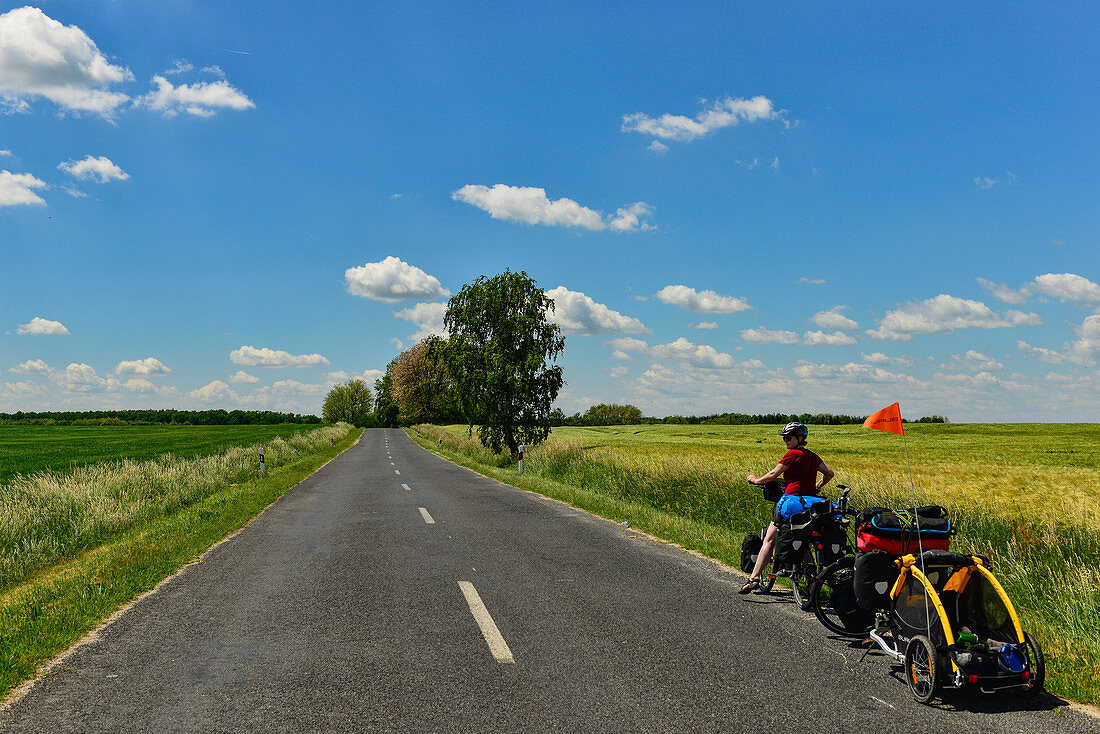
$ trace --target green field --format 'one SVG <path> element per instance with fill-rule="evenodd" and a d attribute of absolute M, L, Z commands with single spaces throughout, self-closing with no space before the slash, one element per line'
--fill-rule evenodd
<path fill-rule="evenodd" d="M 906 435 L 914 486 L 911 490 L 902 437 L 855 426 L 810 426 L 810 445 L 836 472 L 836 482 L 852 486 L 852 506 L 908 506 L 913 503 L 946 505 L 958 530 L 951 549 L 985 554 L 1020 613 L 1024 624 L 1041 642 L 1048 655 L 1048 688 L 1062 696 L 1095 704 L 1100 703 L 1100 551 L 1100 458 L 1094 449 L 1100 439 L 1100 424 L 1035 424 L 1003 425 L 907 424 Z M 645 425 L 555 429 L 549 441 L 525 451 L 525 472 L 521 477 L 508 456 L 493 456 L 461 427 L 420 426 L 412 435 L 426 448 L 509 484 L 536 491 L 647 532 L 732 565 L 739 563 L 741 540 L 768 523 L 772 508 L 745 479 L 747 473 L 762 474 L 774 467 L 784 452 L 777 426 Z"/>
<path fill-rule="evenodd" d="M 0 425 L 0 485 L 18 474 L 28 474 L 44 470 L 67 471 L 73 468 L 102 461 L 126 459 L 135 460 L 151 459 L 168 452 L 183 459 L 218 453 L 232 446 L 256 444 L 277 437 L 286 437 L 309 430 L 311 426 L 285 424 L 281 425 L 213 426 L 89 426 L 85 427 L 14 425 Z"/>

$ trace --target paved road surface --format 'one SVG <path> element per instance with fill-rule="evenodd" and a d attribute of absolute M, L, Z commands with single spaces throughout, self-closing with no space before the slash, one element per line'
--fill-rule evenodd
<path fill-rule="evenodd" d="M 826 630 L 783 597 L 736 596 L 741 579 L 708 562 L 557 502 L 501 485 L 426 453 L 399 430 L 376 429 L 273 506 L 246 529 L 143 600 L 0 715 L 1 732 L 346 732 L 632 732 L 805 731 L 1100 732 L 1100 722 L 1049 702 L 1023 703 L 1009 695 L 953 697 L 928 708 L 912 702 L 895 666 L 879 655 L 857 663 L 861 651 L 827 635 Z"/>

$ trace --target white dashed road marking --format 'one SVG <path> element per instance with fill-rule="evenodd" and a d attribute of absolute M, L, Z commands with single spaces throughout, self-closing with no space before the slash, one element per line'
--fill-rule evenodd
<path fill-rule="evenodd" d="M 426 508 L 420 507 L 419 511 L 423 518 L 426 524 L 434 524 L 435 522 L 434 520 L 428 512 Z"/>
<path fill-rule="evenodd" d="M 472 583 L 465 581 L 458 581 L 459 585 L 466 599 L 472 613 L 485 639 L 494 658 L 501 663 L 515 663 L 514 658 L 508 646 Z"/>
<path fill-rule="evenodd" d="M 402 488 L 407 491 L 411 491 L 411 489 L 407 484 L 403 483 L 401 484 Z"/>

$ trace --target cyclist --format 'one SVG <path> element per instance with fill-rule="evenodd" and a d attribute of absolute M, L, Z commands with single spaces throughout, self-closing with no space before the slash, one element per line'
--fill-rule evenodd
<path fill-rule="evenodd" d="M 747 479 L 750 484 L 762 485 L 782 475 L 787 482 L 785 493 L 776 505 L 777 517 L 787 518 L 803 509 L 798 497 L 815 495 L 833 478 L 834 472 L 820 457 L 806 447 L 808 430 L 804 423 L 792 422 L 786 425 L 780 434 L 788 450 L 774 469 L 762 476 L 748 475 Z M 748 581 L 738 590 L 741 595 L 761 588 L 761 574 L 770 561 L 778 532 L 774 518 L 767 530 L 757 561 Z"/>

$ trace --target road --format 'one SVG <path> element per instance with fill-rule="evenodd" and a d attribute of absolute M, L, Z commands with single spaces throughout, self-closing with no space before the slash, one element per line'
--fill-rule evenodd
<path fill-rule="evenodd" d="M 583 732 L 856 731 L 1100 732 L 1100 722 L 1045 697 L 1029 704 L 1009 695 L 954 694 L 928 708 L 912 701 L 896 666 L 879 654 L 858 663 L 861 650 L 835 637 L 782 596 L 737 596 L 742 577 L 707 561 L 556 501 L 512 488 L 451 464 L 420 448 L 399 429 L 371 429 L 354 446 L 287 494 L 236 535 L 129 609 L 0 715 L 1 732 Z"/>

